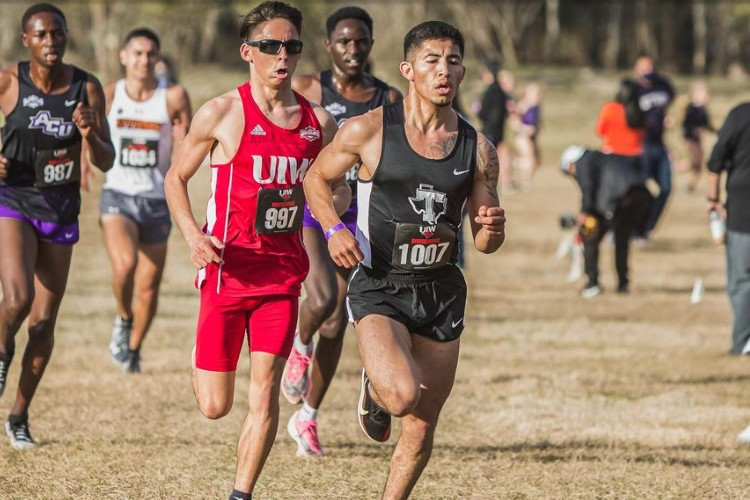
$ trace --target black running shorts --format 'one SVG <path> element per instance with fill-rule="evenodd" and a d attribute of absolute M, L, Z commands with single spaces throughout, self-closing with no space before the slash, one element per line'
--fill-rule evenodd
<path fill-rule="evenodd" d="M 467 287 L 462 273 L 456 266 L 450 265 L 426 273 L 410 274 L 388 274 L 378 273 L 360 264 L 352 273 L 349 280 L 346 303 L 349 320 L 354 323 L 369 315 L 380 315 L 393 319 L 406 326 L 409 331 L 437 341 L 445 342 L 457 339 L 464 329 L 464 318 L 467 293 Z"/>

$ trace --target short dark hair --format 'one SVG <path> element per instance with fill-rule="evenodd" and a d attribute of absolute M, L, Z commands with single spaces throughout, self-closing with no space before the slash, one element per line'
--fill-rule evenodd
<path fill-rule="evenodd" d="M 279 18 L 285 19 L 292 23 L 300 34 L 302 25 L 302 13 L 295 7 L 286 3 L 278 1 L 265 1 L 254 8 L 244 16 L 241 22 L 239 30 L 239 36 L 243 40 L 249 39 L 252 33 L 257 26 L 268 21 Z"/>
<path fill-rule="evenodd" d="M 366 25 L 370 33 L 371 38 L 373 35 L 373 20 L 367 11 L 362 8 L 354 6 L 347 6 L 337 10 L 327 18 L 326 23 L 327 36 L 330 37 L 331 34 L 335 29 L 338 23 L 343 20 L 351 19 L 360 21 Z"/>
<path fill-rule="evenodd" d="M 63 20 L 63 25 L 67 30 L 67 23 L 64 13 L 57 7 L 48 3 L 39 3 L 31 6 L 25 11 L 21 19 L 21 31 L 25 32 L 28 23 L 33 16 L 37 14 L 47 12 L 58 16 Z"/>
<path fill-rule="evenodd" d="M 160 40 L 157 34 L 153 30 L 144 27 L 140 27 L 132 30 L 127 34 L 125 38 L 123 43 L 123 47 L 127 45 L 132 39 L 142 37 L 151 40 L 156 45 L 156 49 L 160 51 Z"/>
<path fill-rule="evenodd" d="M 463 57 L 464 51 L 464 37 L 458 29 L 447 23 L 440 21 L 426 21 L 412 28 L 406 35 L 404 39 L 404 59 L 406 60 L 411 52 L 418 48 L 425 40 L 440 39 L 448 39 L 458 45 L 461 56 Z"/>

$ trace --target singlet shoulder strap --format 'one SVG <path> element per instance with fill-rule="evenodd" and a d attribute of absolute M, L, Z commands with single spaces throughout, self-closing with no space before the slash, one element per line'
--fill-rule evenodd
<path fill-rule="evenodd" d="M 34 87 L 30 77 L 30 61 L 18 61 L 18 76 L 19 82 L 28 86 Z"/>
<path fill-rule="evenodd" d="M 325 87 L 329 89 L 333 89 L 332 76 L 332 71 L 330 70 L 325 70 L 320 72 L 320 81 L 321 87 Z"/>

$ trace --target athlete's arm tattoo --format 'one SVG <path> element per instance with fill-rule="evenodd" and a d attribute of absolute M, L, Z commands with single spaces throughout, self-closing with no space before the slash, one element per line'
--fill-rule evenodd
<path fill-rule="evenodd" d="M 486 189 L 487 194 L 491 197 L 494 202 L 499 203 L 499 197 L 497 191 L 497 184 L 499 176 L 499 158 L 495 147 L 485 138 L 480 135 L 477 146 L 477 169 L 478 173 L 481 177 L 482 184 Z"/>
<path fill-rule="evenodd" d="M 458 132 L 446 139 L 430 145 L 428 151 L 430 159 L 442 159 L 447 157 L 453 150 L 458 138 Z"/>

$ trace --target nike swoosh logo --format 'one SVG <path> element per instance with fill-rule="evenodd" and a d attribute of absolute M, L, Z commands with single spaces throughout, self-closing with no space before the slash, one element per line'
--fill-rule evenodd
<path fill-rule="evenodd" d="M 75 99 L 72 100 L 65 100 L 64 104 L 65 104 L 66 108 L 67 107 L 73 106 L 78 101 Z"/>
<path fill-rule="evenodd" d="M 75 233 L 65 233 L 64 235 L 66 239 L 69 239 L 73 237 Z"/>
<path fill-rule="evenodd" d="M 453 328 L 457 327 L 463 320 L 464 319 L 463 317 L 458 320 L 454 322 L 451 323 Z"/>
<path fill-rule="evenodd" d="M 454 176 L 455 175 L 461 175 L 469 172 L 469 169 L 465 170 L 459 171 L 455 169 L 453 171 Z"/>

